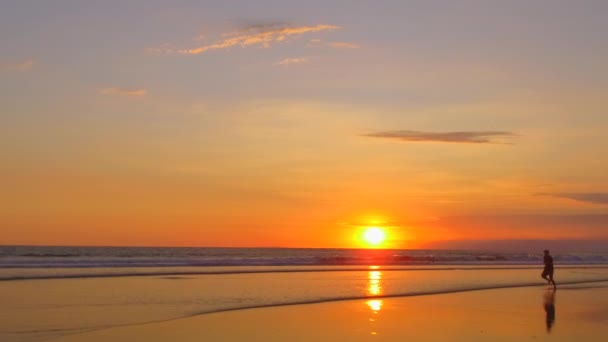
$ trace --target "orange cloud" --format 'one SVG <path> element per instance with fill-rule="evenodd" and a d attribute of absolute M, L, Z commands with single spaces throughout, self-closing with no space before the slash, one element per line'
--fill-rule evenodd
<path fill-rule="evenodd" d="M 196 55 L 204 53 L 208 51 L 226 49 L 235 46 L 244 47 L 258 45 L 266 48 L 270 47 L 271 43 L 279 42 L 283 42 L 292 37 L 296 37 L 306 33 L 326 31 L 332 31 L 342 28 L 338 26 L 321 24 L 312 26 L 288 26 L 274 24 L 270 25 L 258 25 L 250 26 L 245 29 L 231 33 L 223 34 L 224 39 L 212 44 L 187 49 L 167 50 L 165 52 L 170 53 L 174 53 L 186 55 Z"/>
<path fill-rule="evenodd" d="M 114 87 L 110 87 L 108 88 L 104 88 L 100 89 L 99 93 L 102 95 L 111 95 L 128 96 L 139 97 L 147 95 L 147 90 L 143 89 L 129 89 Z"/>
<path fill-rule="evenodd" d="M 16 63 L 14 63 L 0 64 L 0 70 L 5 71 L 26 71 L 32 69 L 35 63 L 33 59 L 29 59 L 22 62 Z"/>

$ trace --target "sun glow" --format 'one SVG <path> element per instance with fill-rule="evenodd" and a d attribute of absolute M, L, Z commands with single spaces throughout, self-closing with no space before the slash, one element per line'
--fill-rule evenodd
<path fill-rule="evenodd" d="M 376 246 L 380 244 L 385 240 L 386 236 L 384 230 L 378 227 L 368 227 L 364 232 L 363 237 L 366 242 L 371 245 Z"/>

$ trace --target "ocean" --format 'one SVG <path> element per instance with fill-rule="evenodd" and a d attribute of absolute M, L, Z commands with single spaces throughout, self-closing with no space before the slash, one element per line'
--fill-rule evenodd
<path fill-rule="evenodd" d="M 120 326 L 157 322 L 230 310 L 241 310 L 271 306 L 294 305 L 349 300 L 439 294 L 452 292 L 541 285 L 542 253 L 436 250 L 291 249 L 285 248 L 164 248 L 130 247 L 46 247 L 2 246 L 0 254 L 0 341 L 35 341 L 50 340 L 55 337 Z M 554 254 L 557 285 L 608 281 L 608 255 L 599 253 Z"/>
<path fill-rule="evenodd" d="M 59 246 L 0 246 L 0 268 L 65 268 L 138 267 L 231 266 L 292 266 L 305 265 L 312 266 L 345 265 L 451 265 L 455 264 L 482 265 L 534 265 L 542 263 L 542 251 L 510 252 L 464 250 L 396 250 L 297 248 L 211 248 L 189 247 L 81 247 Z M 567 265 L 596 264 L 608 264 L 608 252 L 583 252 L 575 253 L 558 254 L 554 256 L 556 263 Z"/>

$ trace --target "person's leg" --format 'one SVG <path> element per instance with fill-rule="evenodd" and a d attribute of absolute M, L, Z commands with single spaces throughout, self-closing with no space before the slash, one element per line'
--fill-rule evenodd
<path fill-rule="evenodd" d="M 549 273 L 547 269 L 548 268 L 545 268 L 542 273 L 541 276 L 543 279 L 548 281 L 549 284 L 550 280 L 548 277 Z"/>
<path fill-rule="evenodd" d="M 551 272 L 549 274 L 549 284 L 550 282 L 553 286 L 555 290 L 556 286 L 553 276 L 553 270 L 551 270 Z"/>

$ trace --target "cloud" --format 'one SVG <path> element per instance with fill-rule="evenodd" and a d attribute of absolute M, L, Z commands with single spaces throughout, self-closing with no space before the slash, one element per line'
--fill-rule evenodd
<path fill-rule="evenodd" d="M 292 26 L 290 23 L 277 21 L 275 22 L 266 22 L 244 23 L 239 30 L 231 33 L 225 33 L 221 35 L 223 36 L 240 35 L 245 33 L 260 32 L 272 30 Z"/>
<path fill-rule="evenodd" d="M 581 202 L 596 204 L 608 204 L 608 193 L 552 193 L 548 194 L 540 194 L 543 195 L 564 198 Z"/>
<path fill-rule="evenodd" d="M 494 227 L 500 229 L 510 227 L 514 230 L 527 230 L 531 227 L 552 229 L 562 227 L 593 227 L 605 229 L 608 225 L 608 214 L 560 214 L 528 214 L 478 215 L 447 216 L 439 218 L 441 221 L 454 226 L 467 227 Z M 608 230 L 601 231 L 608 233 Z"/>
<path fill-rule="evenodd" d="M 348 42 L 330 42 L 326 43 L 327 46 L 335 48 L 344 48 L 353 49 L 360 48 L 360 46 L 356 44 Z"/>
<path fill-rule="evenodd" d="M 434 222 L 427 222 L 423 229 L 431 231 L 436 230 L 436 235 L 442 237 L 437 240 L 467 240 L 471 239 L 506 240 L 510 239 L 527 240 L 567 240 L 573 243 L 577 240 L 588 239 L 600 240 L 598 239 L 608 240 L 608 214 L 591 214 L 540 213 L 536 214 L 503 214 L 491 215 L 477 214 L 458 216 L 445 216 Z M 496 246 L 487 245 L 487 248 L 495 248 Z M 454 246 L 451 248 L 460 248 L 465 246 Z M 434 248 L 445 248 L 438 246 Z M 479 245 L 474 248 L 482 247 Z"/>
<path fill-rule="evenodd" d="M 287 65 L 296 64 L 302 64 L 307 63 L 310 61 L 306 58 L 286 58 L 276 63 L 276 65 L 287 66 Z"/>
<path fill-rule="evenodd" d="M 541 251 L 548 248 L 553 253 L 567 253 L 588 251 L 593 252 L 605 251 L 608 240 L 602 237 L 595 239 L 573 239 L 569 238 L 565 239 L 517 239 L 473 240 L 452 240 L 434 241 L 422 244 L 420 247 L 424 249 L 451 249 L 466 250 L 489 251 L 497 252 L 501 251 L 508 252 L 529 252 L 534 251 L 538 254 L 539 261 L 542 256 Z"/>
<path fill-rule="evenodd" d="M 204 34 L 200 34 L 198 35 L 191 40 L 197 41 L 201 41 L 205 39 L 205 35 Z"/>
<path fill-rule="evenodd" d="M 506 143 L 500 139 L 507 139 L 517 136 L 513 133 L 504 131 L 465 131 L 443 132 L 427 132 L 408 130 L 403 130 L 399 131 L 386 131 L 367 134 L 363 135 L 369 137 L 390 139 L 408 142 L 435 142 L 458 143 L 473 143 L 477 144 L 494 143 Z"/>
<path fill-rule="evenodd" d="M 262 24 L 250 25 L 236 32 L 221 34 L 224 38 L 212 44 L 185 49 L 167 49 L 163 52 L 187 55 L 198 55 L 210 51 L 230 48 L 236 46 L 240 47 L 255 46 L 270 47 L 271 43 L 284 42 L 293 37 L 297 37 L 303 34 L 325 31 L 331 31 L 341 29 L 340 26 L 322 24 L 311 26 L 298 26 L 288 25 L 281 23 L 272 23 L 268 24 Z"/>
<path fill-rule="evenodd" d="M 354 43 L 348 42 L 325 42 L 319 39 L 310 39 L 308 43 L 309 48 L 310 47 L 316 47 L 323 46 L 340 49 L 353 49 L 360 48 L 360 45 Z"/>
<path fill-rule="evenodd" d="M 147 94 L 147 90 L 143 89 L 130 89 L 114 87 L 111 87 L 107 88 L 103 88 L 99 90 L 100 95 L 117 96 L 124 96 L 139 97 L 146 96 Z"/>
<path fill-rule="evenodd" d="M 27 71 L 33 68 L 35 61 L 31 59 L 30 59 L 17 63 L 12 63 L 0 64 L 0 70 L 3 71 Z"/>

